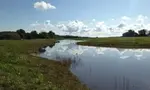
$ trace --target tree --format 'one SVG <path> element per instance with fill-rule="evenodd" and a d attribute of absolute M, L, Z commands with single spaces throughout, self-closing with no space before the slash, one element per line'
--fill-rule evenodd
<path fill-rule="evenodd" d="M 38 38 L 38 35 L 36 31 L 31 31 L 31 33 L 30 34 L 32 39 L 34 39 Z"/>
<path fill-rule="evenodd" d="M 48 34 L 45 32 L 40 32 L 38 36 L 40 36 L 38 37 L 43 39 L 44 38 L 48 38 Z"/>
<path fill-rule="evenodd" d="M 27 37 L 25 36 L 26 34 L 25 30 L 21 29 L 17 30 L 16 32 L 20 35 L 21 39 L 25 39 Z"/>
<path fill-rule="evenodd" d="M 138 32 L 140 37 L 141 36 L 147 36 L 147 32 L 149 32 L 145 29 L 140 30 Z"/>
<path fill-rule="evenodd" d="M 26 35 L 26 39 L 32 39 L 31 34 L 30 33 L 26 33 L 25 37 Z"/>
<path fill-rule="evenodd" d="M 128 30 L 128 32 L 123 33 L 123 35 L 121 36 L 126 37 L 133 37 L 138 36 L 138 32 L 137 34 L 136 32 L 132 30 Z"/>
<path fill-rule="evenodd" d="M 54 38 L 55 37 L 55 33 L 51 31 L 49 31 L 48 34 L 49 38 Z"/>

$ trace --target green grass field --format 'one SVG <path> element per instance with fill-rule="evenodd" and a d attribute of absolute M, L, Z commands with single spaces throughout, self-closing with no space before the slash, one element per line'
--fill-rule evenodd
<path fill-rule="evenodd" d="M 51 60 L 43 59 L 42 58 L 31 55 L 32 54 L 38 54 L 38 49 L 43 46 L 54 44 L 55 40 L 1 40 L 0 43 L 0 90 L 87 90 L 86 86 L 81 84 L 77 78 L 69 71 L 69 68 L 70 64 L 68 63 L 63 63 Z"/>
<path fill-rule="evenodd" d="M 80 45 L 95 46 L 106 47 L 110 47 L 125 48 L 150 48 L 150 37 L 110 37 L 108 38 L 96 38 L 88 39 L 84 42 L 79 42 L 76 44 Z"/>

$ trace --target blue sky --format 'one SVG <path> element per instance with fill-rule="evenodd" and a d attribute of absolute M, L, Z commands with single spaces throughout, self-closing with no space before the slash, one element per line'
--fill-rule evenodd
<path fill-rule="evenodd" d="M 37 2 L 41 2 L 41 0 L 1 0 L 0 7 L 0 30 L 14 30 L 19 28 L 23 28 L 25 29 L 29 27 L 30 25 L 31 24 L 37 22 L 35 21 L 41 22 L 45 22 L 43 21 L 50 20 L 52 25 L 63 21 L 69 21 L 78 20 L 84 22 L 84 24 L 94 19 L 97 21 L 103 21 L 105 22 L 111 19 L 117 19 L 121 17 L 126 16 L 132 18 L 134 18 L 141 14 L 148 17 L 150 16 L 150 11 L 149 13 L 150 4 L 149 6 L 150 1 L 148 0 L 44 0 L 45 3 L 53 5 L 55 8 L 56 9 L 51 9 L 41 10 L 38 8 L 34 8 L 34 4 Z"/>

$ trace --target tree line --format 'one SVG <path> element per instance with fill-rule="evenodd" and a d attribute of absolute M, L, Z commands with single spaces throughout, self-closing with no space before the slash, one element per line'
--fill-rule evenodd
<path fill-rule="evenodd" d="M 51 38 L 64 39 L 68 39 L 83 38 L 89 38 L 87 37 L 74 36 L 68 35 L 57 35 L 52 31 L 46 32 L 42 32 L 38 33 L 36 32 L 38 31 L 34 30 L 30 32 L 25 32 L 25 30 L 21 29 L 14 31 L 6 31 L 0 32 L 0 40 L 14 40 L 29 39 L 47 39 Z"/>
<path fill-rule="evenodd" d="M 150 31 L 149 31 L 146 29 L 141 29 L 143 30 L 138 30 L 140 31 L 136 32 L 133 30 L 129 30 L 121 35 L 124 37 L 143 37 L 150 36 Z"/>
<path fill-rule="evenodd" d="M 48 32 L 43 32 L 37 33 L 37 31 L 34 31 L 36 30 L 30 32 L 29 34 L 29 32 L 25 32 L 25 30 L 21 29 L 14 31 L 6 31 L 0 32 L 0 38 L 1 40 L 8 39 L 6 40 L 12 39 L 16 40 L 25 39 L 42 39 L 55 38 L 55 36 L 56 36 L 54 32 L 50 31 L 47 33 Z"/>
<path fill-rule="evenodd" d="M 89 38 L 87 37 L 73 36 L 67 35 L 62 36 L 64 35 L 59 36 L 61 35 L 57 35 L 52 31 L 46 32 L 42 32 L 38 33 L 36 32 L 38 31 L 34 30 L 30 32 L 25 32 L 25 30 L 21 29 L 14 31 L 6 31 L 0 32 L 0 40 L 9 40 L 13 39 L 14 40 L 29 39 L 41 39 L 56 38 L 60 38 L 67 39 L 74 38 L 72 39 L 77 38 Z M 149 31 L 145 29 L 141 29 L 143 30 L 138 30 L 140 31 L 136 32 L 133 30 L 129 30 L 121 35 L 123 36 L 121 37 L 141 37 L 150 36 L 150 31 Z"/>

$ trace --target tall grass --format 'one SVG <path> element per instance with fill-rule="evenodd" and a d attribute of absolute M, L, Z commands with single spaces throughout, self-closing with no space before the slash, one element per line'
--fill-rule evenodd
<path fill-rule="evenodd" d="M 150 48 L 150 37 L 111 37 L 109 38 L 99 38 L 89 39 L 84 42 L 79 42 L 76 44 L 81 45 L 96 46 L 105 47 L 111 47 L 126 48 Z"/>
<path fill-rule="evenodd" d="M 38 57 L 36 57 L 36 54 L 38 54 L 38 49 L 41 47 L 50 45 L 54 44 L 55 40 L 2 40 L 4 41 L 0 41 L 0 90 L 87 90 L 86 86 L 81 84 L 77 78 L 69 71 L 69 64 L 71 63 L 64 64 L 58 61 L 49 60 Z M 34 57 L 33 55 L 34 52 Z"/>

